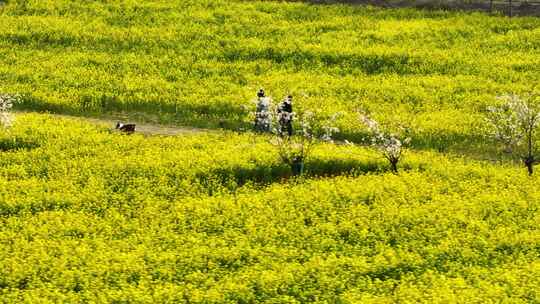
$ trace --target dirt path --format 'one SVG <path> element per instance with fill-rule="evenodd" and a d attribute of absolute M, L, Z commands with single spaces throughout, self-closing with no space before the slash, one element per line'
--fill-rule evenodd
<path fill-rule="evenodd" d="M 181 126 L 170 126 L 147 123 L 140 123 L 130 120 L 128 121 L 111 117 L 101 118 L 93 118 L 89 117 L 47 113 L 47 115 L 64 119 L 70 119 L 84 121 L 97 125 L 103 126 L 112 129 L 114 129 L 117 122 L 120 121 L 126 123 L 136 123 L 136 133 L 139 133 L 147 135 L 158 135 L 173 136 L 189 134 L 200 133 L 216 132 L 215 130 Z M 33 112 L 16 112 L 15 115 L 26 113 L 35 113 Z"/>
<path fill-rule="evenodd" d="M 206 129 L 202 129 L 190 127 L 176 126 L 168 126 L 151 124 L 147 124 L 134 122 L 129 123 L 136 123 L 136 133 L 141 133 L 147 135 L 160 135 L 173 136 L 189 134 L 207 132 L 213 132 L 212 130 Z M 79 117 L 67 116 L 62 115 L 62 117 L 66 117 L 79 119 L 84 120 L 98 125 L 102 125 L 112 128 L 113 130 L 118 120 L 107 119 L 89 118 L 83 118 Z"/>

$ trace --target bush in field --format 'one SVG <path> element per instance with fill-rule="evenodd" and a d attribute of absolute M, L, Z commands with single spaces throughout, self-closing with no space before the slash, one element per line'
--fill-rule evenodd
<path fill-rule="evenodd" d="M 274 129 L 274 137 L 271 142 L 278 148 L 279 157 L 282 162 L 290 166 L 294 175 L 302 175 L 305 161 L 309 156 L 316 139 L 314 135 L 311 122 L 313 117 L 312 113 L 307 113 L 299 117 L 301 128 L 300 132 L 297 132 L 297 136 L 287 136 L 282 133 L 279 127 Z"/>
<path fill-rule="evenodd" d="M 492 130 L 492 137 L 503 144 L 505 152 L 517 155 L 523 162 L 527 169 L 529 175 L 533 175 L 533 166 L 538 163 L 538 159 L 536 143 L 538 126 L 540 125 L 540 106 L 538 102 L 538 96 L 532 96 L 522 97 L 512 94 L 497 98 L 503 102 L 499 105 L 488 107 L 488 113 L 487 120 Z"/>
<path fill-rule="evenodd" d="M 299 114 L 280 111 L 273 103 L 271 97 L 266 96 L 257 98 L 254 102 L 256 105 L 256 111 L 249 113 L 254 122 L 254 131 L 259 132 L 268 132 L 272 134 L 271 142 L 278 150 L 279 157 L 282 162 L 290 167 L 294 175 L 301 175 L 304 170 L 304 164 L 310 155 L 315 144 L 320 141 L 332 141 L 332 135 L 340 130 L 335 126 L 335 122 L 340 114 L 336 113 L 326 120 L 316 117 L 315 113 L 309 111 Z M 284 131 L 286 123 L 289 123 L 290 133 Z"/>
<path fill-rule="evenodd" d="M 391 133 L 385 130 L 382 130 L 380 124 L 366 114 L 361 114 L 360 119 L 366 126 L 370 132 L 370 144 L 382 153 L 389 162 L 391 166 L 391 170 L 396 173 L 398 172 L 397 166 L 403 155 L 404 144 L 409 144 L 410 138 L 403 139 L 399 135 Z"/>

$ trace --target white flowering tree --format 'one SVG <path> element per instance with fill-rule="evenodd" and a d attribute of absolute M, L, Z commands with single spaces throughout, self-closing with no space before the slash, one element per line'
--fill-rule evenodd
<path fill-rule="evenodd" d="M 385 158 L 390 162 L 391 169 L 394 173 L 398 173 L 398 164 L 402 158 L 404 149 L 404 146 L 410 142 L 410 138 L 406 138 L 402 139 L 401 136 L 391 133 L 382 129 L 379 123 L 366 114 L 360 114 L 360 118 L 363 123 L 368 129 L 370 133 L 370 144 L 375 148 L 382 153 Z"/>
<path fill-rule="evenodd" d="M 252 112 L 250 117 L 254 122 L 254 128 L 255 132 L 272 133 L 270 143 L 277 147 L 280 160 L 291 167 L 294 176 L 303 174 L 305 161 L 308 159 L 312 151 L 313 146 L 322 141 L 331 141 L 334 134 L 340 131 L 334 126 L 341 113 L 336 113 L 327 119 L 319 119 L 313 112 L 309 111 L 299 114 L 295 112 L 289 113 L 279 109 L 275 104 L 274 106 L 271 97 L 258 97 L 254 102 L 256 105 L 256 111 Z M 292 121 L 296 124 L 295 132 L 284 132 L 283 121 Z M 246 104 L 244 108 L 250 108 Z"/>
<path fill-rule="evenodd" d="M 12 126 L 13 122 L 13 117 L 11 111 L 13 104 L 17 101 L 19 97 L 16 95 L 4 94 L 0 94 L 0 123 L 4 128 L 8 128 Z"/>
<path fill-rule="evenodd" d="M 522 97 L 513 94 L 497 97 L 502 102 L 499 105 L 488 107 L 487 121 L 492 131 L 491 136 L 503 145 L 505 152 L 516 154 L 523 162 L 527 169 L 529 176 L 533 174 L 533 166 L 538 163 L 538 159 L 536 143 L 537 135 L 537 130 L 540 124 L 540 100 L 539 96 L 530 96 Z"/>
<path fill-rule="evenodd" d="M 325 141 L 332 142 L 332 136 L 340 130 L 334 125 L 340 114 L 338 113 L 333 115 L 328 119 L 323 121 L 316 118 L 313 112 L 308 111 L 299 115 L 294 114 L 300 124 L 300 129 L 292 136 L 282 133 L 279 128 L 274 128 L 273 131 L 274 136 L 271 142 L 277 147 L 280 159 L 286 164 L 290 166 L 294 175 L 299 175 L 303 174 L 305 161 L 309 158 L 313 148 L 317 143 Z"/>

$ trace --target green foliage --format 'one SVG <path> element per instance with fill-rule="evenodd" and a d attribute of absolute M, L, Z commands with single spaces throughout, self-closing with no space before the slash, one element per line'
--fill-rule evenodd
<path fill-rule="evenodd" d="M 314 151 L 304 180 L 282 180 L 288 169 L 283 168 L 267 138 L 229 133 L 203 134 L 169 137 L 126 136 L 73 120 L 62 120 L 44 115 L 18 115 L 10 133 L 0 133 L 0 140 L 14 142 L 0 157 L 0 297 L 5 303 L 78 302 L 142 303 L 171 302 L 219 303 L 392 302 L 539 302 L 538 225 L 540 195 L 537 176 L 527 177 L 517 168 L 410 151 L 399 176 L 391 174 L 372 150 L 349 146 L 318 145 Z M 340 169 L 339 176 L 315 178 L 329 168 Z"/>

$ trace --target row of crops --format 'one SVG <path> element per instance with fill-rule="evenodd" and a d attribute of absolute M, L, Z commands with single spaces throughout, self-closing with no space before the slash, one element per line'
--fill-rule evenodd
<path fill-rule="evenodd" d="M 536 18 L 508 18 L 481 14 L 405 9 L 398 10 L 342 5 L 318 5 L 265 1 L 119 1 L 24 1 L 12 0 L 0 8 L 0 88 L 4 92 L 19 93 L 25 96 L 21 108 L 88 115 L 117 112 L 135 113 L 154 121 L 211 127 L 222 126 L 232 129 L 247 128 L 246 114 L 255 107 L 251 102 L 257 89 L 262 85 L 276 100 L 289 93 L 295 97 L 297 109 L 318 110 L 324 113 L 344 112 L 338 126 L 349 139 L 358 139 L 360 128 L 355 111 L 359 106 L 372 110 L 380 121 L 398 121 L 415 130 L 413 143 L 416 147 L 439 148 L 456 143 L 462 149 L 477 140 L 477 134 L 482 127 L 481 114 L 497 95 L 509 93 L 523 94 L 538 91 L 540 56 L 540 21 Z"/>
<path fill-rule="evenodd" d="M 13 127 L 0 135 L 0 185 L 0 298 L 7 303 L 75 302 L 155 303 L 174 302 L 220 303 L 287 302 L 455 302 L 477 303 L 491 301 L 535 302 L 540 300 L 537 287 L 540 283 L 539 244 L 538 176 L 528 177 L 518 168 L 443 156 L 432 153 L 409 152 L 400 175 L 390 173 L 376 152 L 363 148 L 347 146 L 318 145 L 304 178 L 290 179 L 265 138 L 231 133 L 197 134 L 175 137 L 121 136 L 105 128 L 77 121 L 34 114 L 19 115 Z"/>

